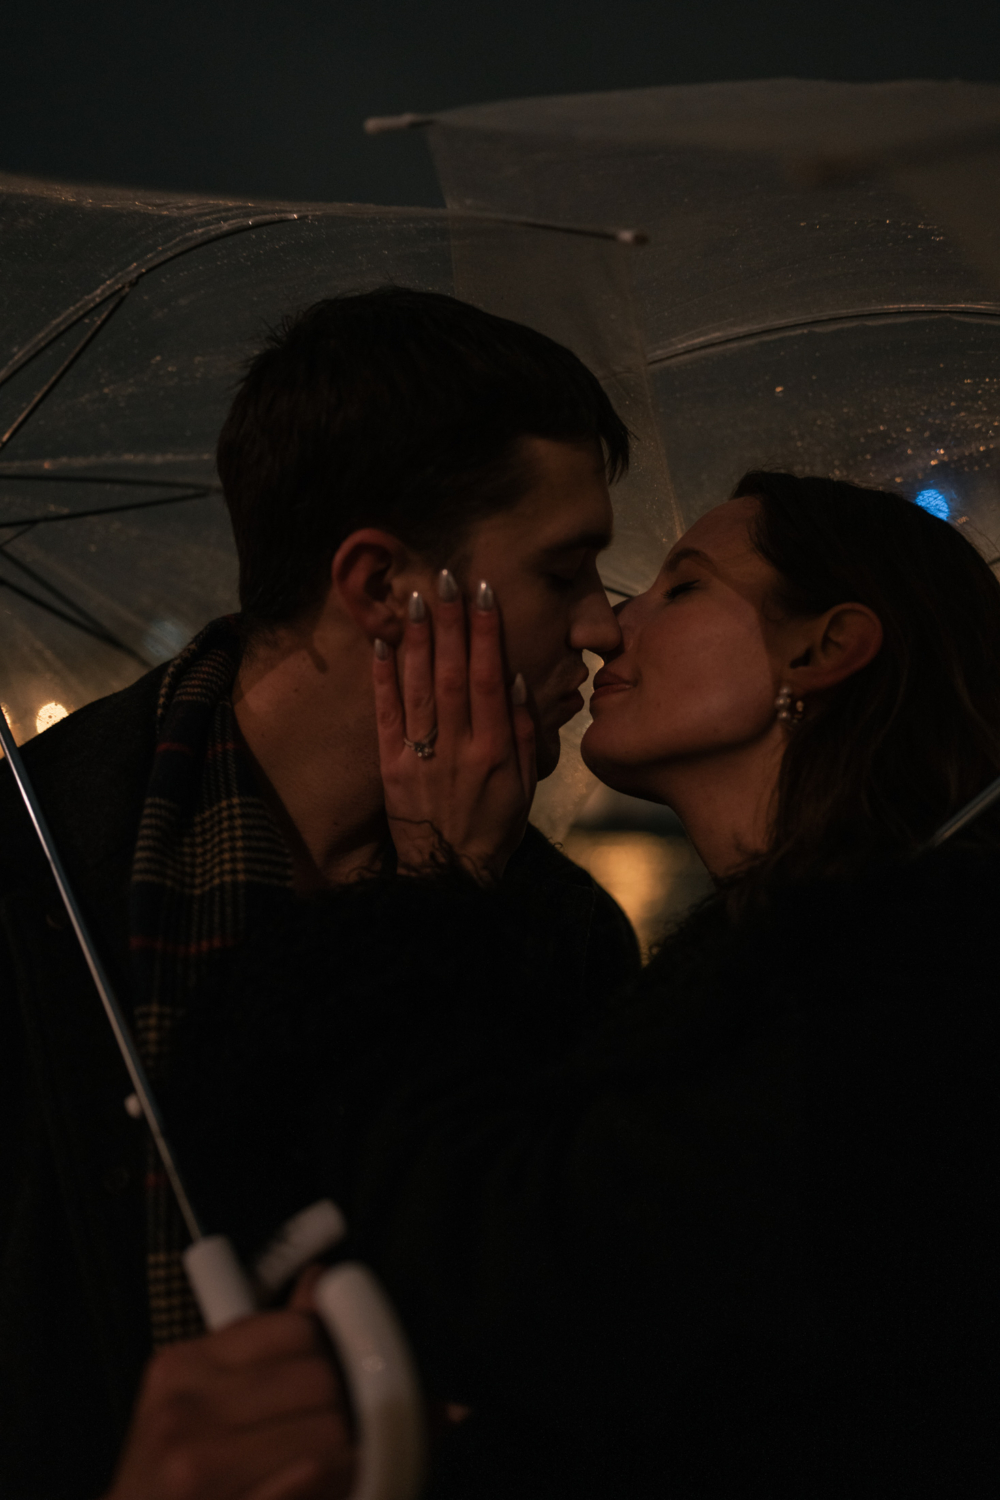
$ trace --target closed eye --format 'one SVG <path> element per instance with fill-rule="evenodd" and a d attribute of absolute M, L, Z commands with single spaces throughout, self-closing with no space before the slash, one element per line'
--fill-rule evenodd
<path fill-rule="evenodd" d="M 580 549 L 574 549 L 569 552 L 563 552 L 557 559 L 553 559 L 556 565 L 549 568 L 546 572 L 547 579 L 556 589 L 569 591 L 577 586 L 586 567 L 588 554 Z"/>
<path fill-rule="evenodd" d="M 698 586 L 698 580 L 689 580 L 677 584 L 668 589 L 665 596 L 668 601 L 672 601 L 679 596 L 694 589 Z"/>

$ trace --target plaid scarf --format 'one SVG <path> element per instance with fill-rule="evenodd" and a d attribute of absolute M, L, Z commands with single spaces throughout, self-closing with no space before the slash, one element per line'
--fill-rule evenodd
<path fill-rule="evenodd" d="M 140 822 L 130 887 L 130 943 L 137 998 L 134 1021 L 137 1043 L 155 1087 L 167 1077 L 176 1024 L 192 1005 L 204 1006 L 226 981 L 232 955 L 243 934 L 250 887 L 290 887 L 293 878 L 290 854 L 261 796 L 247 755 L 242 748 L 229 695 L 240 663 L 241 645 L 233 616 L 211 622 L 167 668 L 158 702 L 156 751 Z M 151 1141 L 146 1181 L 148 1294 L 154 1348 L 204 1331 L 179 1258 L 188 1236 Z"/>

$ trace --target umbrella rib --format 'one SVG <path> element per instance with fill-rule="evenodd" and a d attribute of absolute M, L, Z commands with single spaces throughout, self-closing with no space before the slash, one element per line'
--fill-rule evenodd
<path fill-rule="evenodd" d="M 784 335 L 802 333 L 818 327 L 849 326 L 907 319 L 954 317 L 962 321 L 1000 321 L 1000 307 L 951 304 L 913 304 L 879 309 L 875 308 L 819 315 L 812 318 L 764 325 L 734 334 L 710 335 L 693 339 L 674 348 L 655 350 L 647 355 L 647 366 L 655 367 L 726 347 L 763 341 Z"/>
<path fill-rule="evenodd" d="M 17 517 L 7 521 L 0 521 L 0 529 L 17 526 L 30 527 L 40 525 L 67 522 L 85 518 L 89 518 L 148 509 L 204 498 L 214 492 L 207 488 L 180 495 L 174 495 L 151 501 L 137 501 L 132 503 L 72 512 L 55 516 L 49 515 L 30 517 Z"/>
<path fill-rule="evenodd" d="M 7 579 L 0 577 L 0 587 L 8 590 L 89 636 L 128 655 L 148 669 L 152 664 L 144 657 L 103 627 L 94 628 L 79 618 L 69 614 Z"/>
<path fill-rule="evenodd" d="M 3 542 L 0 542 L 0 552 L 4 552 L 7 548 L 20 538 L 30 533 L 33 529 L 35 523 L 30 521 L 26 521 L 21 525 L 21 529 L 14 536 L 6 538 Z"/>
<path fill-rule="evenodd" d="M 117 485 L 128 487 L 139 487 L 170 488 L 187 490 L 197 482 L 127 476 L 78 475 L 71 473 L 20 473 L 7 470 L 0 464 L 0 483 L 6 480 L 21 482 L 67 483 Z M 221 484 L 204 484 L 198 493 L 221 492 Z"/>
<path fill-rule="evenodd" d="M 4 560 L 21 571 L 33 582 L 49 592 L 62 604 L 76 613 L 82 621 L 97 630 L 105 631 L 103 623 L 82 606 L 22 560 L 13 555 L 8 548 L 19 538 L 15 536 L 0 545 L 0 550 L 3 554 Z M 18 535 L 26 535 L 27 528 Z"/>
<path fill-rule="evenodd" d="M 209 231 L 194 231 L 155 251 L 88 295 L 52 322 L 16 354 L 0 372 L 0 386 L 50 345 L 58 337 L 110 297 L 130 289 L 144 276 L 176 259 L 224 239 L 284 223 L 309 222 L 335 215 L 342 205 L 312 205 L 297 211 L 275 212 L 244 219 L 222 221 Z M 647 237 L 644 231 L 628 228 L 606 228 L 564 224 L 483 211 L 423 208 L 416 211 L 420 216 L 448 222 L 464 219 L 507 224 L 606 239 L 629 245 L 645 245 Z M 378 214 L 404 217 L 414 210 L 377 205 Z"/>
<path fill-rule="evenodd" d="M 262 216 L 251 220 L 228 221 L 213 227 L 212 232 L 183 236 L 127 269 L 89 295 L 51 323 L 15 356 L 0 373 L 0 386 L 52 344 L 67 329 L 74 326 L 109 298 L 128 292 L 143 276 L 184 255 L 225 238 L 277 224 L 294 221 L 306 216 L 293 212 Z"/>
<path fill-rule="evenodd" d="M 113 298 L 110 304 L 50 378 L 42 387 L 0 438 L 0 452 L 16 433 L 22 428 L 45 398 L 75 363 L 97 334 L 122 304 L 135 283 L 133 282 L 120 290 Z"/>

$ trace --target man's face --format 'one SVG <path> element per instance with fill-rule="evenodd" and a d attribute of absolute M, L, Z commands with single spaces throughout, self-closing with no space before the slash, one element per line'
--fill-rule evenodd
<path fill-rule="evenodd" d="M 586 649 L 604 657 L 619 647 L 620 631 L 597 572 L 597 555 L 611 540 L 612 512 L 601 451 L 597 443 L 568 443 L 533 437 L 523 440 L 523 454 L 529 478 L 527 491 L 514 507 L 486 518 L 473 529 L 463 548 L 460 570 L 467 592 L 483 579 L 493 587 L 502 616 L 506 659 L 511 676 L 520 670 L 527 684 L 536 719 L 538 773 L 541 778 L 554 771 L 560 752 L 559 728 L 584 707 L 579 689 L 588 676 L 581 654 Z"/>

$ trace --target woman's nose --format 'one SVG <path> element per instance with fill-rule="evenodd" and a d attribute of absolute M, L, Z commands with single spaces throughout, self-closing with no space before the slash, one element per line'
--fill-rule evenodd
<path fill-rule="evenodd" d="M 643 605 L 647 595 L 635 595 L 623 599 L 614 609 L 618 624 L 624 639 L 637 629 L 643 614 Z"/>

